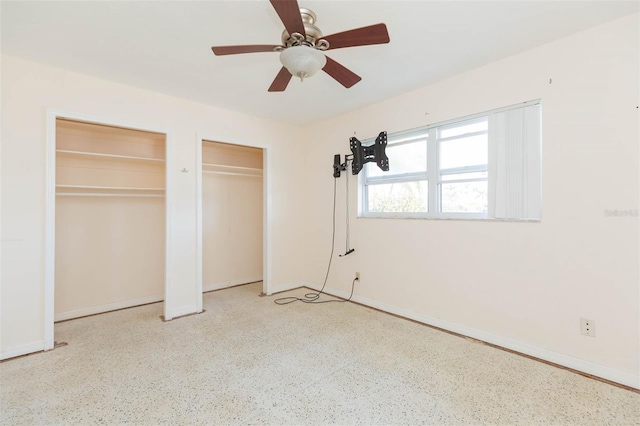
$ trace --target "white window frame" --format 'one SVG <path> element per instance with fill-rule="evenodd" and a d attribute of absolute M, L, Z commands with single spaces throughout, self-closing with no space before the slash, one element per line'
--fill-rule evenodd
<path fill-rule="evenodd" d="M 439 160 L 439 145 L 443 140 L 466 137 L 487 133 L 489 131 L 471 132 L 449 138 L 438 139 L 439 134 L 442 129 L 485 120 L 492 114 L 531 105 L 540 104 L 540 99 L 530 101 L 442 122 L 415 129 L 389 134 L 387 148 L 415 142 L 427 136 L 427 162 L 425 171 L 392 175 L 368 177 L 368 167 L 377 167 L 374 162 L 366 164 L 359 176 L 359 184 L 358 217 L 367 218 L 392 218 L 493 220 L 487 212 L 472 213 L 466 212 L 441 212 L 441 188 L 443 175 L 467 173 L 488 172 L 489 164 L 478 165 L 454 168 L 440 169 Z M 423 180 L 428 182 L 428 212 L 368 212 L 368 186 L 378 184 L 414 182 Z M 445 183 L 454 182 L 488 181 L 488 177 L 445 181 Z M 371 145 L 375 142 L 374 138 L 363 141 L 363 145 Z M 490 198 L 493 194 L 489 191 L 487 196 Z M 492 202 L 489 198 L 488 203 Z"/>

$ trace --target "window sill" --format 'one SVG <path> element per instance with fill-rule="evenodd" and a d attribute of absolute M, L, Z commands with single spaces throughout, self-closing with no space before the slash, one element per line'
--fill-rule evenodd
<path fill-rule="evenodd" d="M 513 222 L 536 223 L 541 223 L 542 219 L 527 219 L 505 218 L 504 219 L 498 218 L 492 218 L 473 216 L 461 216 L 455 217 L 449 216 L 445 217 L 433 216 L 409 215 L 397 214 L 378 214 L 374 215 L 368 214 L 370 215 L 359 215 L 357 219 L 392 219 L 401 220 L 405 219 L 412 220 L 426 220 L 449 221 L 468 221 L 491 222 Z"/>

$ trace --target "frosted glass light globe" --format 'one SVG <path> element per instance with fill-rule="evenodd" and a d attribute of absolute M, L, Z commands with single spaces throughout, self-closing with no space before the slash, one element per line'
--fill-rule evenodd
<path fill-rule="evenodd" d="M 289 47 L 280 53 L 280 60 L 283 65 L 293 76 L 297 76 L 302 80 L 305 78 L 312 76 L 325 66 L 326 62 L 326 56 L 321 52 L 311 47 L 303 45 Z"/>

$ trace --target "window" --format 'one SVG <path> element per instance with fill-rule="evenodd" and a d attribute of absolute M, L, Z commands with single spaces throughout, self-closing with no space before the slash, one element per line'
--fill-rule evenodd
<path fill-rule="evenodd" d="M 360 178 L 361 202 L 360 216 L 373 217 L 461 218 L 470 219 L 540 219 L 540 113 L 539 100 L 514 107 L 509 107 L 415 130 L 388 135 L 387 154 L 390 166 L 388 172 L 381 171 L 375 163 L 366 163 Z"/>

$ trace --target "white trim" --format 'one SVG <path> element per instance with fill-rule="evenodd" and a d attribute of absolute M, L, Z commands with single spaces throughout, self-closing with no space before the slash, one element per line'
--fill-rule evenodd
<path fill-rule="evenodd" d="M 310 282 L 306 281 L 299 281 L 297 282 L 289 283 L 289 284 L 276 287 L 272 288 L 270 293 L 265 293 L 268 297 L 275 294 L 293 290 L 298 288 L 303 287 L 313 288 L 314 284 Z"/>
<path fill-rule="evenodd" d="M 481 136 L 489 134 L 487 130 L 481 130 L 483 131 L 478 131 L 459 134 L 454 136 L 442 137 L 437 137 L 436 140 L 438 142 L 445 142 L 477 136 Z M 438 129 L 440 132 L 444 129 L 449 128 L 454 128 L 463 125 L 467 125 L 471 124 L 470 121 L 477 123 L 485 120 L 475 119 L 477 120 L 462 121 L 453 123 L 452 125 L 446 126 L 439 126 Z"/>
<path fill-rule="evenodd" d="M 207 292 L 235 286 L 263 281 L 262 277 L 256 277 L 252 278 L 248 278 L 222 282 L 203 285 L 202 290 L 203 292 Z"/>
<path fill-rule="evenodd" d="M 2 237 L 2 227 L 0 223 L 0 267 L 2 264 L 2 248 L 3 244 L 1 242 L 5 241 Z M 3 320 L 2 311 L 2 304 L 0 299 L 0 330 L 3 330 L 2 324 Z M 0 213 L 2 210 L 2 190 L 0 184 Z M 2 72 L 2 68 L 1 64 L 2 60 L 0 54 L 0 81 L 2 81 L 1 76 Z M 2 275 L 0 272 L 0 293 L 1 295 L 2 283 Z M 0 135 L 2 135 L 2 120 L 0 120 Z M 0 83 L 0 99 L 2 99 L 2 88 Z M 1 160 L 0 163 L 0 176 L 2 176 L 2 171 Z M 0 143 L 0 159 L 2 158 L 1 147 Z M 0 8 L 0 23 L 1 21 L 1 6 Z M 2 344 L 0 337 L 0 348 Z"/>
<path fill-rule="evenodd" d="M 436 327 L 498 346 L 569 368 L 640 390 L 640 377 L 632 374 L 560 353 L 535 346 L 466 326 L 408 310 L 360 296 L 354 295 L 351 300 L 358 303 L 425 324 Z M 343 298 L 349 298 L 349 292 L 325 287 L 323 292 Z M 317 290 L 321 288 L 315 284 L 307 283 L 307 287 Z"/>
<path fill-rule="evenodd" d="M 173 223 L 171 212 L 171 207 L 174 203 L 173 178 L 174 174 L 169 172 L 173 157 L 173 133 L 167 130 L 164 132 L 165 136 L 165 190 L 164 194 L 165 198 L 165 277 L 163 310 L 165 319 L 167 318 L 170 311 L 170 307 L 174 300 L 172 289 L 172 252 L 171 247 Z"/>
<path fill-rule="evenodd" d="M 44 261 L 45 265 L 44 302 L 44 345 L 43 349 L 48 350 L 53 349 L 54 345 L 54 320 L 55 282 L 55 205 L 56 181 L 55 177 L 56 173 L 56 119 L 59 114 L 52 110 L 47 110 L 46 117 L 46 147 L 45 184 L 45 257 Z"/>
<path fill-rule="evenodd" d="M 83 122 L 92 124 L 105 125 L 122 128 L 123 129 L 128 129 L 167 135 L 169 133 L 168 129 L 144 125 L 139 123 L 118 119 L 114 120 L 90 115 L 67 112 L 55 109 L 49 109 L 48 107 L 47 112 L 52 114 L 55 118 L 59 118 Z"/>
<path fill-rule="evenodd" d="M 271 246 L 272 237 L 271 222 L 271 213 L 272 209 L 271 200 L 271 185 L 273 173 L 272 170 L 272 153 L 270 147 L 264 145 L 263 150 L 263 294 L 270 294 L 272 285 L 271 270 Z"/>
<path fill-rule="evenodd" d="M 54 328 L 55 316 L 54 312 L 55 294 L 55 212 L 56 136 L 56 119 L 60 118 L 96 124 L 112 126 L 128 129 L 151 132 L 165 135 L 165 224 L 166 228 L 165 247 L 165 277 L 164 304 L 165 318 L 171 301 L 170 264 L 171 219 L 169 207 L 173 199 L 170 180 L 169 166 L 171 162 L 171 150 L 173 138 L 171 131 L 122 120 L 116 120 L 46 108 L 46 156 L 45 179 L 45 249 L 44 306 L 44 350 L 54 349 Z"/>
<path fill-rule="evenodd" d="M 199 304 L 201 311 L 202 307 L 203 278 L 202 273 L 203 266 L 202 243 L 202 158 L 202 145 L 203 141 L 220 141 L 224 143 L 259 148 L 263 149 L 263 168 L 262 172 L 263 184 L 263 276 L 261 279 L 263 282 L 263 293 L 272 295 L 271 286 L 271 182 L 272 171 L 271 148 L 269 144 L 241 141 L 230 141 L 226 140 L 222 141 L 215 136 L 198 133 L 196 139 L 196 174 L 197 172 L 196 181 L 197 200 L 196 209 L 196 232 L 197 236 L 196 251 L 196 275 L 198 284 Z"/>
<path fill-rule="evenodd" d="M 429 177 L 426 171 L 422 171 L 418 172 L 412 172 L 408 173 L 396 174 L 388 176 L 383 176 L 367 177 L 365 172 L 366 181 L 365 185 L 369 186 L 378 184 L 399 183 L 408 182 L 423 181 L 427 181 Z"/>
<path fill-rule="evenodd" d="M 541 219 L 513 219 L 491 218 L 484 216 L 479 216 L 482 214 L 468 213 L 457 213 L 464 216 L 450 217 L 442 217 L 434 216 L 430 217 L 412 216 L 400 216 L 394 213 L 389 213 L 385 214 L 379 213 L 375 216 L 371 215 L 361 216 L 357 219 L 379 219 L 418 220 L 426 220 L 424 219 L 433 220 L 456 221 L 469 221 L 492 222 L 508 222 L 531 223 L 541 223 Z"/>
<path fill-rule="evenodd" d="M 374 212 L 372 213 L 368 213 L 359 217 L 358 219 L 366 218 L 383 219 L 421 219 L 460 220 L 481 220 L 485 221 L 498 220 L 498 219 L 488 218 L 487 213 L 472 213 L 450 212 L 440 212 L 429 215 L 425 212 L 406 213 L 398 212 Z M 517 222 L 524 221 L 530 221 L 526 219 L 512 219 L 508 220 Z M 504 221 L 506 220 L 499 219 L 500 221 Z"/>
<path fill-rule="evenodd" d="M 46 343 L 43 339 L 42 341 L 33 342 L 4 350 L 0 353 L 0 359 L 4 360 L 28 354 L 45 350 Z"/>
<path fill-rule="evenodd" d="M 175 308 L 176 309 L 170 310 L 166 309 L 166 303 L 165 305 L 165 311 L 164 320 L 169 321 L 178 317 L 193 314 L 197 314 L 203 311 L 198 311 L 197 305 L 187 305 Z"/>
<path fill-rule="evenodd" d="M 202 174 L 203 170 L 202 151 L 203 139 L 198 133 L 196 136 L 196 270 L 197 312 L 202 312 L 203 308 L 203 282 L 203 257 L 202 253 L 203 241 L 203 237 L 202 233 L 203 227 L 202 223 L 203 219 L 202 212 L 202 191 L 203 183 Z"/>
<path fill-rule="evenodd" d="M 86 316 L 108 312 L 121 309 L 159 302 L 163 301 L 164 296 L 160 294 L 158 295 L 148 296 L 140 298 L 124 300 L 107 304 L 64 312 L 55 314 L 55 321 L 57 322 Z"/>

